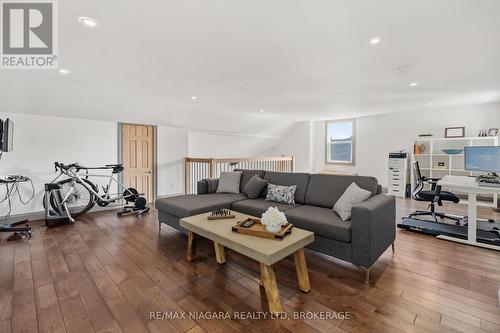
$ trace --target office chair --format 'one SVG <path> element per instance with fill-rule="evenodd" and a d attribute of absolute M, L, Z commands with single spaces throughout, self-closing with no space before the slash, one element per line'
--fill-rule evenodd
<path fill-rule="evenodd" d="M 420 211 L 418 210 L 408 216 L 411 218 L 418 216 L 432 216 L 435 223 L 440 223 L 437 218 L 454 220 L 457 225 L 460 225 L 462 218 L 448 215 L 444 213 L 436 212 L 435 209 L 436 202 L 439 207 L 443 205 L 442 201 L 449 201 L 454 203 L 458 203 L 460 199 L 453 193 L 441 190 L 441 186 L 436 184 L 440 178 L 429 178 L 421 175 L 418 161 L 416 161 L 412 164 L 415 180 L 415 185 L 411 193 L 412 198 L 417 201 L 430 202 L 429 207 L 430 211 Z M 426 184 L 431 184 L 431 190 L 423 190 Z"/>

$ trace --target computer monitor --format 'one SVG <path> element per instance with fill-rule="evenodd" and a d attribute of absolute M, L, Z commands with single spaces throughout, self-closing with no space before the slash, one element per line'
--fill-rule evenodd
<path fill-rule="evenodd" d="M 13 136 L 14 124 L 11 120 L 7 118 L 6 120 L 0 120 L 0 151 L 3 152 L 8 152 L 12 151 L 13 147 Z"/>
<path fill-rule="evenodd" d="M 497 174 L 500 173 L 500 146 L 472 146 L 470 147 L 465 147 L 465 170 L 469 171 L 473 171 L 493 173 Z"/>

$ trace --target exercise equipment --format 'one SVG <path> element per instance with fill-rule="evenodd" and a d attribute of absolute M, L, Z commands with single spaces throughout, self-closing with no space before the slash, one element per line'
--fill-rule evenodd
<path fill-rule="evenodd" d="M 46 193 L 44 198 L 44 202 L 46 213 L 46 221 L 57 220 L 66 220 L 70 222 L 87 212 L 96 204 L 101 207 L 105 207 L 112 203 L 118 202 L 122 202 L 122 210 L 118 212 L 118 216 L 132 215 L 141 216 L 149 211 L 146 199 L 141 196 L 135 188 L 127 188 L 114 176 L 124 171 L 123 164 L 110 164 L 102 166 L 92 167 L 84 166 L 76 163 L 70 164 L 55 162 L 55 170 L 60 173 L 50 184 L 46 184 Z M 106 186 L 102 186 L 103 195 L 99 193 L 99 187 L 90 180 L 89 177 L 99 177 L 107 180 Z M 111 174 L 90 174 L 88 170 L 109 170 Z M 118 193 L 111 193 L 112 185 L 114 181 L 119 191 Z M 59 180 L 60 176 L 65 176 L 65 179 Z"/>
<path fill-rule="evenodd" d="M 67 203 L 67 199 L 64 194 L 62 185 L 57 183 L 48 183 L 44 185 L 45 190 L 45 194 L 43 199 L 43 203 L 45 211 L 45 226 L 50 227 L 59 222 L 65 222 L 74 223 L 74 219 L 71 215 L 68 208 Z"/>
<path fill-rule="evenodd" d="M 413 200 L 429 202 L 429 210 L 426 211 L 418 210 L 405 217 L 396 225 L 400 228 L 415 232 L 437 236 L 442 235 L 464 239 L 468 239 L 468 220 L 467 216 L 461 216 L 445 213 L 437 212 L 435 206 L 442 206 L 443 201 L 458 203 L 459 199 L 455 194 L 441 190 L 441 186 L 437 184 L 439 178 L 429 178 L 422 176 L 420 170 L 418 162 L 413 162 L 413 168 L 415 179 L 415 184 L 412 193 Z M 477 241 L 492 245 L 500 245 L 500 223 L 493 220 L 477 219 Z M 423 191 L 425 184 L 431 184 L 431 190 Z M 432 218 L 432 220 L 427 220 L 420 218 L 426 216 Z M 451 223 L 445 223 L 447 219 Z"/>
<path fill-rule="evenodd" d="M 0 185 L 5 185 L 5 195 L 0 203 L 8 203 L 8 211 L 3 220 L 4 223 L 0 224 L 0 232 L 12 232 L 14 233 L 7 238 L 8 241 L 22 239 L 29 239 L 32 235 L 31 228 L 28 223 L 28 220 L 25 219 L 21 221 L 9 223 L 8 221 L 12 210 L 12 205 L 11 198 L 17 195 L 17 196 L 22 204 L 26 205 L 33 199 L 35 192 L 32 180 L 28 177 L 20 175 L 8 175 L 10 176 L 0 177 Z M 13 137 L 14 123 L 8 118 L 4 120 L 0 119 L 0 161 L 4 153 L 9 152 L 13 150 Z M 19 190 L 19 185 L 28 182 L 31 184 L 32 193 L 27 200 L 23 200 L 21 193 Z"/>
<path fill-rule="evenodd" d="M 131 215 L 136 215 L 134 216 L 140 217 L 144 214 L 148 212 L 151 208 L 147 207 L 147 201 L 144 197 L 137 195 L 135 196 L 127 196 L 124 200 L 128 203 L 132 203 L 132 205 L 124 205 L 121 211 L 116 214 L 120 217 Z"/>
<path fill-rule="evenodd" d="M 468 239 L 468 231 L 467 224 L 463 225 L 457 225 L 441 223 L 437 223 L 432 221 L 428 221 L 405 217 L 399 225 L 398 223 L 398 227 L 411 231 L 431 235 L 437 236 L 441 235 L 454 237 L 462 239 Z M 477 241 L 483 243 L 500 246 L 500 222 L 496 222 L 492 220 L 477 220 Z"/>
<path fill-rule="evenodd" d="M 12 210 L 11 198 L 17 195 L 22 204 L 28 204 L 34 196 L 34 188 L 31 179 L 25 176 L 15 175 L 5 176 L 0 178 L 0 185 L 4 185 L 6 193 L 1 203 L 6 202 L 8 203 L 9 210 L 3 219 L 4 221 L 8 221 Z M 0 232 L 12 232 L 14 233 L 7 238 L 8 241 L 23 239 L 30 239 L 32 236 L 32 232 L 27 219 L 17 222 L 0 224 Z M 32 193 L 28 200 L 24 201 L 19 190 L 19 184 L 29 182 L 31 183 Z"/>

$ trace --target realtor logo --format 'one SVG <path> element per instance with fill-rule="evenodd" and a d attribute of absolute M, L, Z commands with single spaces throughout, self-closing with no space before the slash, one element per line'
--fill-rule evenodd
<path fill-rule="evenodd" d="M 57 68 L 57 63 L 58 53 L 56 5 L 55 0 L 34 0 L 28 1 L 0 0 L 1 34 L 0 67 L 3 69 L 44 69 Z"/>

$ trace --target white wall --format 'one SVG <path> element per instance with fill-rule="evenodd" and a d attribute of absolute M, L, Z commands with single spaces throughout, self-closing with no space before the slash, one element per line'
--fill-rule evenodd
<path fill-rule="evenodd" d="M 190 131 L 188 140 L 189 146 L 188 150 L 190 157 L 199 157 L 206 158 L 210 157 L 223 158 L 234 158 L 258 156 L 263 156 L 263 153 L 282 140 L 278 138 L 257 136 L 222 134 L 214 134 L 202 132 Z"/>
<path fill-rule="evenodd" d="M 12 214 L 21 214 L 39 212 L 43 210 L 42 201 L 44 184 L 53 180 L 57 175 L 54 171 L 54 161 L 68 163 L 77 162 L 85 165 L 94 166 L 116 163 L 118 158 L 117 123 L 113 122 L 23 114 L 0 113 L 0 119 L 9 118 L 14 121 L 14 151 L 4 154 L 0 163 L 0 175 L 21 174 L 30 177 L 33 181 L 36 195 L 28 205 L 22 205 L 16 197 L 12 199 L 13 207 Z M 157 192 L 159 196 L 176 194 L 183 192 L 183 158 L 188 155 L 187 130 L 178 128 L 159 126 L 157 130 L 157 139 L 158 185 Z M 31 188 L 29 184 L 24 184 L 20 188 L 25 199 L 31 194 Z M 0 217 L 7 213 L 8 207 L 5 203 L 0 205 Z M 93 178 L 94 183 L 105 185 L 99 178 Z M 4 195 L 4 189 L 0 187 L 0 196 Z"/>
<path fill-rule="evenodd" d="M 0 113 L 0 118 L 4 119 L 8 117 L 14 121 L 14 146 L 12 152 L 4 153 L 0 165 L 0 175 L 19 174 L 27 176 L 31 178 L 35 187 L 35 196 L 28 205 L 22 205 L 17 198 L 12 198 L 13 206 L 12 214 L 17 214 L 43 211 L 42 201 L 44 184 L 49 182 L 57 175 L 54 171 L 54 162 L 57 161 L 65 163 L 78 162 L 82 164 L 93 165 L 117 163 L 117 124 L 112 122 L 75 119 L 22 114 L 14 114 Z M 31 192 L 31 187 L 26 183 L 19 187 L 25 199 Z M 0 207 L 0 215 L 4 216 L 8 207 L 4 202 Z M 5 193 L 4 189 L 0 189 L 2 197 Z"/>
<path fill-rule="evenodd" d="M 184 165 L 183 163 L 184 157 L 188 156 L 188 134 L 187 129 L 158 126 L 157 131 L 157 196 L 166 196 L 181 193 L 183 192 L 183 183 Z"/>
<path fill-rule="evenodd" d="M 294 156 L 296 161 L 296 172 L 312 172 L 313 168 L 313 153 L 314 123 L 310 121 L 302 121 L 297 123 L 283 139 L 275 146 L 264 154 L 268 156 Z"/>
<path fill-rule="evenodd" d="M 411 112 L 395 113 L 370 117 L 358 118 L 356 122 L 356 166 L 348 166 L 328 165 L 324 164 L 325 156 L 325 122 L 321 121 L 314 124 L 315 129 L 314 142 L 314 172 L 326 170 L 375 176 L 384 187 L 387 182 L 387 157 L 389 152 L 403 150 L 412 152 L 414 140 L 418 137 L 418 134 L 429 133 L 436 137 L 444 137 L 444 127 L 466 126 L 466 136 L 477 136 L 480 129 L 493 127 L 500 128 L 500 103 L 493 104 L 473 105 L 460 107 L 440 109 L 430 109 Z"/>
<path fill-rule="evenodd" d="M 0 119 L 11 118 L 15 123 L 13 152 L 5 153 L 0 163 L 0 175 L 17 174 L 26 175 L 33 180 L 36 195 L 28 205 L 22 205 L 17 198 L 13 198 L 13 207 L 12 214 L 23 214 L 43 211 L 42 201 L 44 184 L 53 180 L 57 175 L 54 171 L 54 161 L 69 163 L 75 162 L 91 166 L 116 163 L 118 158 L 117 123 L 109 121 L 100 121 L 16 113 L 0 113 Z M 202 157 L 237 157 L 262 156 L 265 151 L 280 141 L 276 138 L 239 135 L 208 134 L 203 132 L 195 132 L 182 128 L 157 126 L 157 196 L 173 195 L 183 192 L 183 160 L 185 156 Z M 20 186 L 24 198 L 31 194 L 31 187 L 27 184 Z M 0 217 L 7 213 L 7 204 L 0 204 Z M 0 195 L 3 195 L 4 188 L 0 188 Z M 96 183 L 104 184 L 98 180 L 94 179 Z"/>

